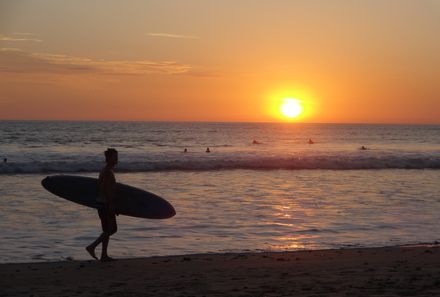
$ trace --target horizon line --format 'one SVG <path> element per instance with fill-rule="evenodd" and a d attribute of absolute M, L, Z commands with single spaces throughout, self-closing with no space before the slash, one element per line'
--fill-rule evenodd
<path fill-rule="evenodd" d="M 250 124 L 304 124 L 327 125 L 331 124 L 336 125 L 420 125 L 418 126 L 427 125 L 440 125 L 440 122 L 436 123 L 415 123 L 393 122 L 389 123 L 379 122 L 321 122 L 281 121 L 217 121 L 195 120 L 111 120 L 77 119 L 66 119 L 68 120 L 60 119 L 0 119 L 0 122 L 99 122 L 106 123 L 104 122 L 137 123 L 221 123 Z"/>

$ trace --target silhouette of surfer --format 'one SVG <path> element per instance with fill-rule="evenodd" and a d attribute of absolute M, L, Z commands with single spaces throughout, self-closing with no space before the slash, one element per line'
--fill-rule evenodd
<path fill-rule="evenodd" d="M 314 144 L 314 141 L 311 139 L 309 139 L 308 142 L 308 144 Z"/>
<path fill-rule="evenodd" d="M 95 253 L 96 247 L 102 242 L 102 251 L 100 261 L 111 261 L 114 259 L 108 256 L 107 251 L 110 236 L 117 232 L 116 212 L 114 199 L 115 197 L 115 192 L 116 180 L 113 172 L 113 168 L 118 162 L 118 153 L 116 149 L 110 148 L 104 152 L 106 161 L 106 165 L 101 171 L 99 177 L 99 191 L 97 199 L 98 205 L 98 214 L 100 219 L 103 232 L 93 243 L 86 247 L 87 252 L 94 258 L 98 259 Z"/>
<path fill-rule="evenodd" d="M 184 150 L 184 153 L 187 153 L 188 151 L 186 147 Z"/>
<path fill-rule="evenodd" d="M 209 147 L 207 147 L 206 152 L 206 153 L 210 153 L 211 152 Z"/>

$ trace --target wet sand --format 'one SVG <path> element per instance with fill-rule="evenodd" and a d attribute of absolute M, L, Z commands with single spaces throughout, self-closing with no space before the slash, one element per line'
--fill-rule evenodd
<path fill-rule="evenodd" d="M 270 253 L 214 254 L 125 259 L 107 263 L 102 263 L 95 261 L 73 261 L 19 264 L 0 264 L 0 296 L 185 296 L 368 296 L 440 296 L 440 247 L 435 246 L 397 247 Z"/>

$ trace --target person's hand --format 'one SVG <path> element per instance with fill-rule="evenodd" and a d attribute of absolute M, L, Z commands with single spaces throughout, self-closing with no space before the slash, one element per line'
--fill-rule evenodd
<path fill-rule="evenodd" d="M 111 204 L 110 203 L 109 208 L 110 212 L 114 213 L 118 215 L 118 213 L 116 211 L 115 205 Z"/>
<path fill-rule="evenodd" d="M 109 206 L 110 211 L 116 215 L 118 216 L 119 214 L 119 212 L 116 207 L 114 203 L 111 203 Z"/>

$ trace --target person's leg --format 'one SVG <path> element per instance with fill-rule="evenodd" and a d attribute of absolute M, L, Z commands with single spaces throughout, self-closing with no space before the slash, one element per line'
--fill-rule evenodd
<path fill-rule="evenodd" d="M 104 233 L 102 233 L 93 243 L 86 247 L 87 252 L 93 257 L 93 258 L 98 259 L 95 253 L 95 250 L 97 246 L 98 245 L 102 242 L 104 237 Z"/>
<path fill-rule="evenodd" d="M 93 258 L 98 259 L 95 253 L 95 250 L 98 245 L 104 240 L 106 236 L 106 232 L 105 231 L 107 228 L 107 216 L 104 209 L 100 208 L 98 208 L 98 214 L 100 218 L 102 228 L 103 232 L 95 241 L 88 246 L 86 248 L 87 251 Z"/>
<path fill-rule="evenodd" d="M 107 251 L 109 240 L 109 235 L 107 233 L 103 233 L 102 245 L 101 260 L 102 261 L 110 257 L 108 255 L 107 252 Z"/>
<path fill-rule="evenodd" d="M 115 214 L 111 212 L 108 212 L 106 229 L 105 234 L 102 241 L 102 246 L 101 261 L 109 261 L 114 260 L 110 257 L 109 257 L 107 252 L 110 236 L 115 233 L 116 233 L 117 229 L 116 218 Z"/>

